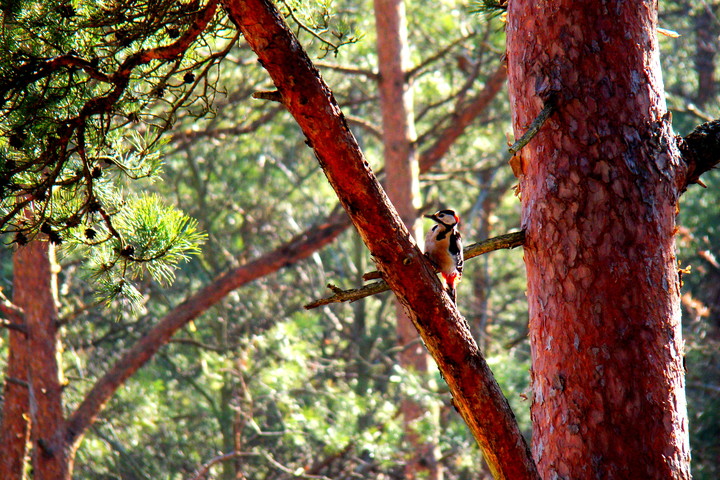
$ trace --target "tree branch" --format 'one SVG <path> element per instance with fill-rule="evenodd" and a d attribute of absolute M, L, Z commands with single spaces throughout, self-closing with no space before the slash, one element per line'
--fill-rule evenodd
<path fill-rule="evenodd" d="M 26 329 L 24 325 L 25 321 L 25 313 L 23 309 L 13 303 L 0 292 L 0 312 L 8 318 L 2 321 L 1 326 L 11 329 L 17 330 L 26 333 Z"/>
<path fill-rule="evenodd" d="M 514 155 L 530 142 L 535 135 L 539 132 L 547 119 L 548 119 L 555 109 L 556 103 L 556 97 L 552 95 L 545 101 L 545 105 L 538 115 L 533 121 L 526 132 L 508 149 L 511 154 Z"/>
<path fill-rule="evenodd" d="M 27 328 L 25 324 L 17 323 L 12 322 L 6 319 L 0 319 L 0 327 L 5 328 L 23 333 L 23 334 L 27 335 Z M 3 312 L 4 314 L 4 309 Z"/>
<path fill-rule="evenodd" d="M 210 469 L 217 464 L 240 457 L 257 457 L 261 455 L 254 452 L 240 452 L 235 451 L 216 456 L 201 466 L 195 474 L 190 480 L 205 480 L 210 472 Z"/>
<path fill-rule="evenodd" d="M 379 78 L 379 74 L 376 72 L 371 70 L 354 67 L 349 67 L 330 63 L 321 61 L 314 61 L 315 65 L 320 68 L 324 68 L 330 70 L 342 73 L 353 75 L 358 75 L 368 77 L 366 78 L 376 80 Z"/>
<path fill-rule="evenodd" d="M 355 289 L 343 290 L 332 284 L 328 284 L 328 288 L 334 292 L 332 296 L 314 301 L 304 306 L 305 309 L 312 309 L 329 304 L 349 301 L 353 302 L 369 296 L 381 293 L 390 289 L 389 285 L 383 280 Z M 501 249 L 510 249 L 522 245 L 524 241 L 524 231 L 520 231 L 499 236 L 475 243 L 469 246 L 464 249 L 464 258 L 467 260 L 489 252 Z M 376 271 L 363 275 L 363 279 L 368 280 L 382 277 L 381 273 Z"/>
<path fill-rule="evenodd" d="M 77 444 L 87 429 L 94 421 L 117 389 L 121 385 L 150 359 L 179 329 L 227 296 L 230 292 L 257 279 L 270 274 L 288 265 L 306 258 L 330 243 L 350 226 L 350 221 L 344 213 L 335 213 L 327 217 L 316 225 L 286 243 L 248 263 L 217 277 L 209 284 L 188 297 L 185 301 L 166 314 L 151 330 L 146 337 L 124 352 L 121 357 L 102 378 L 98 379 L 83 401 L 69 417 L 65 427 L 65 433 L 69 439 Z M 450 147 L 453 142 L 440 142 L 420 156 L 421 172 L 427 172 Z M 491 99 L 500 88 L 489 91 L 490 81 L 478 98 L 485 96 Z M 455 140 L 463 132 L 462 127 L 455 130 Z M 471 122 L 467 120 L 465 127 Z"/>
<path fill-rule="evenodd" d="M 464 104 L 455 114 L 454 121 L 443 130 L 438 137 L 437 141 L 420 155 L 419 162 L 421 173 L 426 173 L 445 155 L 461 135 L 465 133 L 467 128 L 488 106 L 502 88 L 507 78 L 507 70 L 503 61 L 488 79 L 483 90 L 473 99 Z"/>
<path fill-rule="evenodd" d="M 409 80 L 417 76 L 419 72 L 428 67 L 428 66 L 442 58 L 450 51 L 458 45 L 476 36 L 479 33 L 473 30 L 466 35 L 458 38 L 428 58 L 424 60 L 412 69 L 406 72 L 406 79 Z"/>
<path fill-rule="evenodd" d="M 688 167 L 688 171 L 685 182 L 685 188 L 691 184 L 696 183 L 705 186 L 699 179 L 702 174 L 716 167 L 720 161 L 720 118 L 697 126 L 692 132 L 683 138 L 678 137 L 678 144 L 684 161 Z"/>
<path fill-rule="evenodd" d="M 278 91 L 274 90 L 275 91 L 259 91 L 252 93 L 252 97 L 256 99 L 260 99 L 282 103 L 282 99 L 281 95 Z"/>
<path fill-rule="evenodd" d="M 310 256 L 320 248 L 335 239 L 347 227 L 347 217 L 342 213 L 331 216 L 327 221 L 297 236 L 290 241 L 250 262 L 221 275 L 171 310 L 149 332 L 123 353 L 111 368 L 95 383 L 82 402 L 70 416 L 66 422 L 64 434 L 70 442 L 78 442 L 117 389 L 121 385 L 150 359 L 181 328 L 220 301 L 232 291 L 248 283 Z"/>

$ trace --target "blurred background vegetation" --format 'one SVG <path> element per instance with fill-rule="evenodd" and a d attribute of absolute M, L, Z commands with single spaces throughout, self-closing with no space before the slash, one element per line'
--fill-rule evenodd
<path fill-rule="evenodd" d="M 327 282 L 353 287 L 373 264 L 353 229 L 348 229 L 334 242 L 309 258 L 240 288 L 188 325 L 118 392 L 80 446 L 75 468 L 76 479 L 185 479 L 222 453 L 242 453 L 213 467 L 214 478 L 401 478 L 409 449 L 397 409 L 402 399 L 411 397 L 439 415 L 418 421 L 416 431 L 437 443 L 447 479 L 489 478 L 474 442 L 455 410 L 437 372 L 421 375 L 398 368 L 392 300 L 389 293 L 351 304 L 306 311 L 302 305 L 324 294 Z M 152 224 L 177 223 L 165 233 L 167 242 L 178 241 L 173 232 L 190 233 L 185 246 L 154 274 L 118 276 L 100 247 L 88 247 L 88 227 L 101 237 L 109 232 L 91 224 L 87 207 L 80 226 L 67 221 L 74 213 L 56 206 L 47 222 L 62 236 L 59 280 L 67 409 L 74 407 L 99 375 L 173 307 L 226 270 L 260 256 L 328 217 L 338 202 L 292 117 L 276 103 L 253 99 L 252 92 L 273 88 L 254 55 L 223 19 L 180 62 L 164 71 L 148 69 L 122 100 L 112 126 L 92 125 L 86 135 L 97 156 L 115 155 L 107 161 L 107 185 L 95 185 L 104 205 L 120 205 Z M 708 188 L 693 187 L 683 196 L 679 215 L 678 260 L 692 271 L 684 276 L 683 317 L 694 478 L 720 478 L 720 176 L 712 171 L 702 178 Z M 407 3 L 411 58 L 419 67 L 413 83 L 419 152 L 431 145 L 438 131 L 451 122 L 458 98 L 480 90 L 502 61 L 505 40 L 501 17 L 472 13 L 478 5 L 448 0 Z M 377 68 L 372 1 L 277 2 L 333 91 L 374 170 L 381 170 L 380 116 L 374 72 Z M 506 161 L 511 109 L 503 90 L 435 167 L 421 177 L 421 202 L 429 210 L 448 205 L 460 211 L 467 243 L 518 229 L 520 205 L 512 190 L 515 180 Z M 120 65 L 126 48 L 178 37 L 172 16 L 131 26 L 132 8 L 144 8 L 144 2 L 84 4 L 51 0 L 52 16 L 37 2 L 4 2 L 3 67 L 24 62 L 48 48 L 74 50 L 102 65 Z M 458 304 L 468 320 L 525 433 L 529 434 L 529 354 L 522 249 L 495 252 L 468 262 Z M 720 29 L 720 1 L 660 1 L 660 25 L 681 35 L 659 37 L 667 99 L 676 132 L 684 136 L 698 124 L 720 116 L 717 57 Z M 97 82 L 57 90 L 53 104 L 37 105 L 41 91 L 26 95 L 21 110 L 4 118 L 0 143 L 5 173 L 58 132 L 36 118 L 76 109 L 72 98 L 96 95 Z M 0 285 L 9 297 L 12 290 L 11 243 L 42 228 L 41 224 L 6 226 L 0 257 Z M 73 35 L 52 26 L 104 15 L 105 25 Z M 116 223 L 126 236 L 144 234 L 131 215 Z M 10 12 L 37 29 L 7 33 Z M 0 332 L 0 370 L 6 362 L 7 332 Z"/>

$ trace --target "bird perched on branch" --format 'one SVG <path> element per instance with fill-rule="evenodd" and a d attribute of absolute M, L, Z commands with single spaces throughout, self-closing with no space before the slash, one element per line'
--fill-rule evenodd
<path fill-rule="evenodd" d="M 428 232 L 425 239 L 425 254 L 435 265 L 445 281 L 447 291 L 452 301 L 456 304 L 456 287 L 462 276 L 464 262 L 462 240 L 458 228 L 460 220 L 454 210 L 446 209 L 424 217 L 431 219 L 436 223 Z"/>

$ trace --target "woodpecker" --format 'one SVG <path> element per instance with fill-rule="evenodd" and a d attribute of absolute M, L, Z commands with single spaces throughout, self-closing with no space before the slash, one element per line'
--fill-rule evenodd
<path fill-rule="evenodd" d="M 425 254 L 437 267 L 445 282 L 448 294 L 454 303 L 456 303 L 456 286 L 461 279 L 464 263 L 462 241 L 458 228 L 460 220 L 453 210 L 445 209 L 424 217 L 431 219 L 436 223 L 428 232 L 425 239 Z"/>

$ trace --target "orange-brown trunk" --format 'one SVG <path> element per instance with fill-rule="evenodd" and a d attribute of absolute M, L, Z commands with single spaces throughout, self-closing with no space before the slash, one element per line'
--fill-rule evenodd
<path fill-rule="evenodd" d="M 508 68 L 515 134 L 522 134 L 549 98 L 554 97 L 558 107 L 539 133 L 521 152 L 521 185 L 530 319 L 533 384 L 533 452 L 542 478 L 653 478 L 674 479 L 689 478 L 688 428 L 685 402 L 677 263 L 674 245 L 675 218 L 683 172 L 666 111 L 658 58 L 655 2 L 590 2 L 517 0 L 510 3 L 508 15 Z"/>

